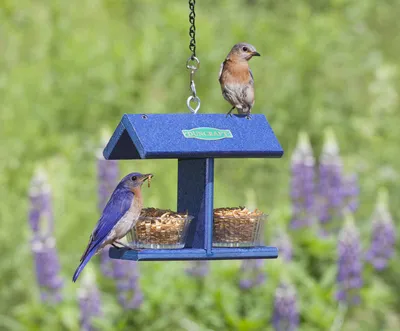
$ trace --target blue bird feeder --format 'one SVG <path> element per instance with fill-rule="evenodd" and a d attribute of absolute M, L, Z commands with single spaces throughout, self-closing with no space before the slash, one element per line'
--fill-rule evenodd
<path fill-rule="evenodd" d="M 214 158 L 280 158 L 284 152 L 264 115 L 256 114 L 249 118 L 237 115 L 229 117 L 223 114 L 125 114 L 114 132 L 103 153 L 105 158 L 110 160 L 133 159 L 178 159 L 178 189 L 177 210 L 182 212 L 187 211 L 194 217 L 191 223 L 184 248 L 180 249 L 151 249 L 135 250 L 110 248 L 109 257 L 116 259 L 143 261 L 192 260 L 267 259 L 278 258 L 278 249 L 274 247 L 262 246 L 239 248 L 212 247 L 213 235 Z"/>

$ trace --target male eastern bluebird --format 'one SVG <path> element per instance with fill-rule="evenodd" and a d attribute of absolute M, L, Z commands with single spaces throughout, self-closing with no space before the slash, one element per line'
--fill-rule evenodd
<path fill-rule="evenodd" d="M 219 78 L 223 97 L 232 105 L 232 109 L 226 115 L 230 115 L 233 109 L 237 109 L 239 114 L 246 114 L 249 118 L 254 102 L 254 80 L 252 72 L 247 62 L 254 56 L 260 56 L 255 47 L 247 43 L 239 43 L 233 46 L 233 47 L 220 67 Z"/>
<path fill-rule="evenodd" d="M 74 283 L 81 272 L 92 256 L 100 252 L 106 245 L 110 244 L 117 248 L 116 244 L 127 246 L 118 240 L 122 238 L 134 227 L 140 215 L 143 204 L 141 189 L 142 184 L 148 179 L 152 178 L 153 174 L 130 173 L 122 179 L 115 189 L 104 209 L 101 217 L 97 223 L 95 228 L 91 235 L 86 249 L 80 260 L 81 261 L 73 276 Z"/>

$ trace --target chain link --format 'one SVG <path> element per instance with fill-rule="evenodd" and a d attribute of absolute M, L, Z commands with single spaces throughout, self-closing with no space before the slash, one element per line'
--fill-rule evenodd
<path fill-rule="evenodd" d="M 200 63 L 199 59 L 196 56 L 196 42 L 195 35 L 196 31 L 195 24 L 195 0 L 189 0 L 189 6 L 190 12 L 189 17 L 189 21 L 191 25 L 189 31 L 189 35 L 191 38 L 189 48 L 192 54 L 188 59 L 186 63 L 186 67 L 190 70 L 190 88 L 192 95 L 188 97 L 187 102 L 187 107 L 192 113 L 196 114 L 200 107 L 200 100 L 196 92 L 196 88 L 195 84 L 194 79 L 195 72 L 199 69 Z M 192 103 L 196 106 L 192 107 Z"/>
<path fill-rule="evenodd" d="M 191 25 L 189 29 L 189 35 L 191 38 L 189 46 L 189 48 L 192 53 L 192 60 L 195 56 L 196 58 L 196 37 L 195 16 L 195 5 L 196 1 L 194 0 L 189 0 L 189 6 L 190 12 L 189 17 L 189 21 Z"/>

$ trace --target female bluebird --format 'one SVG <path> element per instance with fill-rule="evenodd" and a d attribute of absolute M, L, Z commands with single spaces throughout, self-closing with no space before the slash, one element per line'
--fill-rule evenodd
<path fill-rule="evenodd" d="M 224 62 L 221 65 L 219 75 L 219 80 L 221 87 L 223 97 L 232 105 L 232 109 L 226 115 L 230 115 L 233 109 L 237 109 L 239 114 L 246 114 L 249 118 L 254 102 L 254 81 L 252 72 L 247 62 L 254 56 L 260 56 L 255 47 L 247 43 L 239 43 L 234 45 Z"/>
<path fill-rule="evenodd" d="M 85 251 L 80 260 L 81 261 L 73 276 L 74 283 L 81 272 L 92 256 L 100 252 L 106 245 L 110 244 L 117 248 L 115 244 L 126 245 L 118 240 L 123 238 L 135 225 L 140 215 L 143 204 L 141 189 L 142 183 L 154 175 L 150 174 L 130 173 L 121 180 L 112 194 L 103 211 L 102 215 L 90 237 L 89 242 Z"/>

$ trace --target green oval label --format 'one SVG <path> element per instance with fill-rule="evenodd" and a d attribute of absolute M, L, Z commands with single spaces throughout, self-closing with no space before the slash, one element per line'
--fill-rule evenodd
<path fill-rule="evenodd" d="M 190 138 L 204 140 L 218 140 L 226 138 L 233 138 L 233 136 L 230 130 L 223 130 L 214 128 L 206 127 L 198 127 L 200 128 L 195 128 L 188 130 L 182 130 L 182 132 L 185 138 Z"/>

